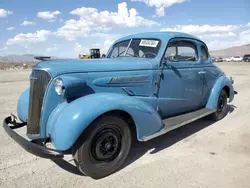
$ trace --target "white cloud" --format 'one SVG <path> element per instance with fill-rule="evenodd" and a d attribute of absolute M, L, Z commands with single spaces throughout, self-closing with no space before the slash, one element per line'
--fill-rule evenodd
<path fill-rule="evenodd" d="M 48 11 L 40 12 L 37 13 L 37 17 L 42 18 L 40 19 L 48 20 L 50 22 L 54 22 L 57 18 L 57 17 L 60 13 L 61 12 L 57 10 L 57 11 L 52 12 Z"/>
<path fill-rule="evenodd" d="M 46 50 L 46 52 L 51 53 L 49 52 L 54 52 L 58 50 L 58 48 L 56 44 L 55 43 L 52 47 L 48 47 Z"/>
<path fill-rule="evenodd" d="M 163 16 L 165 15 L 165 11 L 164 9 L 169 7 L 173 5 L 173 4 L 182 3 L 188 0 L 130 0 L 133 2 L 141 2 L 145 3 L 150 7 L 156 7 L 156 15 L 159 16 Z"/>
<path fill-rule="evenodd" d="M 74 52 L 77 54 L 86 54 L 90 53 L 88 52 L 88 48 L 85 46 L 84 46 L 81 44 L 77 42 L 75 43 Z"/>
<path fill-rule="evenodd" d="M 5 46 L 6 47 L 0 48 L 0 51 L 5 51 L 9 48 Z"/>
<path fill-rule="evenodd" d="M 250 27 L 250 21 L 247 25 L 246 23 L 246 27 Z"/>
<path fill-rule="evenodd" d="M 156 15 L 160 17 L 165 16 L 165 11 L 163 6 L 161 7 L 156 9 Z"/>
<path fill-rule="evenodd" d="M 247 31 L 248 24 L 230 25 L 194 25 L 191 24 L 187 25 L 177 25 L 174 27 L 164 28 L 160 30 L 163 31 L 167 31 L 182 32 L 191 34 L 199 38 L 205 42 L 208 46 L 210 50 L 215 50 L 227 48 L 240 45 L 249 44 L 250 42 L 250 32 L 249 28 Z"/>
<path fill-rule="evenodd" d="M 0 9 L 0 18 L 3 18 L 9 15 L 13 14 L 13 12 L 8 10 L 2 9 Z"/>
<path fill-rule="evenodd" d="M 202 39 L 208 46 L 210 50 L 214 50 L 223 49 L 235 46 L 238 46 L 250 43 L 250 30 L 244 30 L 246 31 L 242 31 L 235 33 L 230 33 L 232 32 L 227 33 L 213 34 L 211 34 L 205 38 Z"/>
<path fill-rule="evenodd" d="M 170 31 L 181 32 L 195 34 L 205 33 L 222 32 L 227 32 L 232 31 L 238 28 L 238 26 L 234 25 L 195 25 L 189 24 L 191 25 L 177 25 L 176 27 L 172 28 L 164 28 L 160 30 L 163 31 Z"/>
<path fill-rule="evenodd" d="M 17 35 L 13 38 L 7 40 L 6 44 L 9 45 L 17 45 L 15 44 L 23 45 L 27 45 L 28 43 L 33 44 L 41 42 L 46 41 L 48 37 L 49 36 L 53 33 L 52 32 L 47 30 L 39 30 L 41 31 L 37 31 L 34 33 L 25 33 L 27 34 L 21 33 Z"/>
<path fill-rule="evenodd" d="M 24 20 L 26 21 L 22 21 L 24 22 L 19 25 L 23 26 L 34 25 L 36 25 L 36 22 L 28 21 Z"/>
<path fill-rule="evenodd" d="M 70 12 L 71 14 L 80 16 L 79 20 L 72 19 L 65 21 L 65 25 L 58 29 L 56 33 L 57 36 L 62 36 L 69 40 L 74 40 L 79 37 L 85 37 L 94 32 L 107 31 L 113 28 L 120 28 L 144 26 L 149 26 L 158 25 L 158 23 L 144 18 L 139 15 L 136 9 L 132 8 L 128 10 L 126 2 L 118 4 L 118 12 L 110 12 L 106 10 L 100 12 L 95 8 L 85 8 L 87 7 L 78 8 Z"/>
<path fill-rule="evenodd" d="M 246 44 L 250 43 L 250 30 L 246 30 L 241 32 L 240 31 L 239 37 L 243 44 Z"/>
<path fill-rule="evenodd" d="M 198 36 L 199 38 L 204 39 L 219 38 L 234 37 L 237 35 L 233 32 L 226 32 L 224 33 L 219 33 L 207 34 Z"/>
<path fill-rule="evenodd" d="M 15 29 L 15 27 L 10 27 L 6 28 L 6 29 L 10 31 Z"/>
<path fill-rule="evenodd" d="M 116 40 L 120 38 L 121 37 L 123 36 L 119 34 L 115 34 L 103 33 L 95 32 L 97 33 L 90 34 L 89 36 L 102 39 L 103 40 Z"/>
<path fill-rule="evenodd" d="M 97 43 L 95 44 L 91 44 L 93 45 L 88 46 L 81 44 L 78 42 L 75 43 L 74 51 L 77 56 L 79 55 L 77 54 L 84 54 L 86 55 L 90 53 L 89 50 L 91 48 L 99 48 L 101 53 L 102 54 L 106 54 L 108 50 L 115 40 L 111 40 L 107 39 L 101 44 Z"/>

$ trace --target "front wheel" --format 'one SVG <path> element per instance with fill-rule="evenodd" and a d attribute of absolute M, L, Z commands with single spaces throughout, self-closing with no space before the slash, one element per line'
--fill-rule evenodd
<path fill-rule="evenodd" d="M 211 114 L 211 119 L 217 121 L 222 119 L 227 115 L 228 111 L 228 107 L 227 103 L 228 99 L 228 95 L 226 91 L 223 89 L 220 94 L 217 101 L 217 108 L 215 113 Z"/>
<path fill-rule="evenodd" d="M 94 121 L 80 137 L 76 143 L 73 148 L 73 155 L 75 163 L 78 168 L 80 172 L 95 179 L 102 178 L 116 171 L 122 165 L 126 158 L 129 152 L 131 144 L 131 132 L 128 124 L 121 118 L 117 116 L 104 116 Z"/>

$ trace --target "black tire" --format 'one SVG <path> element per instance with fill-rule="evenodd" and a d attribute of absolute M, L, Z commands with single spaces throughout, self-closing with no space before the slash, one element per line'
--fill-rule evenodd
<path fill-rule="evenodd" d="M 121 117 L 108 115 L 99 118 L 91 124 L 83 134 L 79 138 L 73 148 L 73 155 L 75 163 L 80 172 L 95 179 L 99 179 L 109 175 L 113 173 L 119 169 L 125 160 L 128 154 L 130 149 L 132 136 L 131 135 L 131 131 L 129 126 Z"/>
<path fill-rule="evenodd" d="M 224 90 L 226 89 L 223 89 L 220 94 L 218 98 L 217 105 L 217 111 L 215 113 L 211 114 L 210 118 L 215 121 L 221 120 L 222 119 L 227 115 L 228 111 L 228 107 L 227 103 L 228 99 L 228 95 L 226 91 Z"/>

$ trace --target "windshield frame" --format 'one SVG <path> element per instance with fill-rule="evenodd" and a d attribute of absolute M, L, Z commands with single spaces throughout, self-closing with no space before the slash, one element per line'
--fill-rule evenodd
<path fill-rule="evenodd" d="M 132 38 L 121 40 L 117 42 L 112 45 L 107 53 L 106 59 L 107 58 L 111 58 L 126 57 L 135 57 L 133 56 L 126 56 L 130 46 L 133 40 L 157 40 L 158 42 L 159 48 L 155 56 L 156 57 L 151 58 L 143 57 L 137 57 L 135 58 L 150 59 L 154 59 L 159 55 L 161 47 L 162 47 L 162 43 L 161 39 L 152 37 L 134 37 L 136 38 Z M 120 43 L 125 42 L 125 41 L 129 41 L 128 46 L 127 44 L 126 50 L 122 53 L 123 54 L 115 57 L 111 57 L 111 55 L 113 51 L 115 46 Z"/>

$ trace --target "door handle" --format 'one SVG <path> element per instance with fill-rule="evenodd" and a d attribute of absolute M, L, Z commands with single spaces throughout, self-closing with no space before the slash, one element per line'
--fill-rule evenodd
<path fill-rule="evenodd" d="M 199 71 L 198 74 L 205 74 L 207 72 L 205 71 Z"/>

